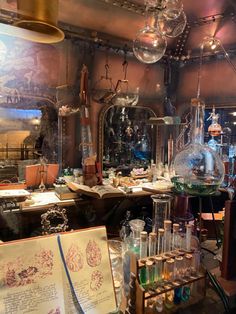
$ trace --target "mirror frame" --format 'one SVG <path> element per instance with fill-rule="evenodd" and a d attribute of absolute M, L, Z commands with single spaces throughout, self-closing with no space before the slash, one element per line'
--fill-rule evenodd
<path fill-rule="evenodd" d="M 103 133 L 104 125 L 104 121 L 106 114 L 110 108 L 114 106 L 118 106 L 119 105 L 110 104 L 106 104 L 102 109 L 99 114 L 98 125 L 98 134 L 97 153 L 97 159 L 99 163 L 100 161 L 102 171 L 103 169 L 103 155 L 104 137 L 104 131 Z M 149 111 L 153 114 L 154 117 L 158 117 L 157 116 L 153 109 L 147 106 L 135 105 L 137 106 L 124 106 L 126 108 L 132 108 L 145 109 Z M 124 107 L 123 106 L 119 106 L 122 107 Z"/>

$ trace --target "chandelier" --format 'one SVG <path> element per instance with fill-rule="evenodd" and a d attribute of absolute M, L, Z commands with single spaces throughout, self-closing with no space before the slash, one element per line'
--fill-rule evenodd
<path fill-rule="evenodd" d="M 164 55 L 166 50 L 167 44 L 167 38 L 173 38 L 179 36 L 184 30 L 187 23 L 187 19 L 185 14 L 183 10 L 183 4 L 181 0 L 144 0 L 145 7 L 146 11 L 146 17 L 145 26 L 137 32 L 136 37 L 133 42 L 133 51 L 136 58 L 141 62 L 150 64 L 156 62 L 161 59 Z"/>

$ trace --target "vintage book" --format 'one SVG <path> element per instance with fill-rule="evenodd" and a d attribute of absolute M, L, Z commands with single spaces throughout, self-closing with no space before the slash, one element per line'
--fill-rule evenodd
<path fill-rule="evenodd" d="M 78 194 L 70 189 L 66 186 L 57 186 L 59 187 L 55 187 L 55 193 L 57 197 L 61 200 L 75 199 L 78 198 Z"/>
<path fill-rule="evenodd" d="M 22 240 L 0 244 L 0 314 L 12 313 L 17 314 L 27 313 L 36 314 L 42 313 L 49 314 L 76 314 L 80 313 L 93 314 L 106 314 L 116 309 L 116 302 L 111 269 L 108 250 L 106 231 L 105 226 L 78 231 Z M 65 270 L 61 253 L 60 246 L 61 246 L 64 258 L 64 262 L 68 270 L 70 281 Z M 75 291 L 76 297 L 73 297 L 73 290 Z M 79 300 L 79 306 L 75 299 Z"/>
<path fill-rule="evenodd" d="M 78 184 L 73 182 L 68 182 L 67 185 L 70 189 L 78 193 L 79 194 L 90 196 L 96 198 L 107 198 L 124 196 L 125 194 L 125 192 L 121 190 L 110 185 L 98 185 L 91 188 L 85 185 Z"/>

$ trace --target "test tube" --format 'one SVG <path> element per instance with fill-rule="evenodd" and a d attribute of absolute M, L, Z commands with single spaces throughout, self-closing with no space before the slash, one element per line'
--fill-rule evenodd
<path fill-rule="evenodd" d="M 180 244 L 179 229 L 179 224 L 175 224 L 177 223 L 173 224 L 173 228 L 172 241 L 172 250 L 175 250 L 180 248 Z"/>
<path fill-rule="evenodd" d="M 163 257 L 159 256 L 156 256 L 155 259 L 155 282 L 161 283 L 163 278 Z"/>
<path fill-rule="evenodd" d="M 164 270 L 164 277 L 166 281 L 173 281 L 174 279 L 174 270 L 175 260 L 171 258 L 172 259 L 167 259 L 165 263 Z"/>
<path fill-rule="evenodd" d="M 155 269 L 153 261 L 148 260 L 146 263 L 146 267 L 147 281 L 149 284 L 153 284 L 155 279 Z"/>
<path fill-rule="evenodd" d="M 155 232 L 151 232 L 149 235 L 149 256 L 153 256 L 156 255 L 157 238 L 157 234 Z"/>
<path fill-rule="evenodd" d="M 177 256 L 175 259 L 175 279 L 177 280 L 181 280 L 183 276 L 184 266 L 184 260 L 182 256 Z"/>
<path fill-rule="evenodd" d="M 186 224 L 186 250 L 189 252 L 191 249 L 191 245 L 192 229 L 192 225 L 188 224 Z"/>
<path fill-rule="evenodd" d="M 169 252 L 171 249 L 171 228 L 172 222 L 169 220 L 165 220 L 164 223 L 164 252 Z"/>
<path fill-rule="evenodd" d="M 148 241 L 147 233 L 146 231 L 142 231 L 140 234 L 140 259 L 145 258 L 147 257 L 147 253 Z"/>
<path fill-rule="evenodd" d="M 193 258 L 192 254 L 185 254 L 184 259 L 185 257 L 185 275 L 186 277 L 190 277 L 192 272 L 192 264 Z"/>
<path fill-rule="evenodd" d="M 146 263 L 145 261 L 143 268 L 142 266 L 139 270 L 139 277 L 140 283 L 141 285 L 145 285 L 147 282 L 147 274 L 146 267 Z"/>
<path fill-rule="evenodd" d="M 158 230 L 158 238 L 157 249 L 157 253 L 158 255 L 164 253 L 164 229 L 160 228 Z"/>

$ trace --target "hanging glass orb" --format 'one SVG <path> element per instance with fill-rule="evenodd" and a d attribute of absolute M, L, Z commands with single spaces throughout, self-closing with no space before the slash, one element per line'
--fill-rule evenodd
<path fill-rule="evenodd" d="M 187 22 L 187 19 L 185 14 L 183 10 L 180 15 L 175 19 L 169 19 L 162 13 L 163 14 L 159 14 L 158 20 L 158 24 L 159 30 L 162 35 L 167 37 L 172 38 L 179 36 L 184 30 L 186 26 Z"/>
<path fill-rule="evenodd" d="M 133 50 L 134 54 L 138 60 L 144 63 L 148 63 L 149 64 L 154 63 L 161 59 L 165 53 L 167 45 L 167 42 L 165 38 L 160 34 L 156 28 L 148 26 L 146 26 L 138 32 L 135 39 L 134 38 L 133 46 Z"/>
<path fill-rule="evenodd" d="M 176 19 L 180 15 L 183 10 L 183 4 L 181 0 L 164 0 L 162 3 L 163 8 L 164 6 L 163 15 L 168 19 Z"/>

